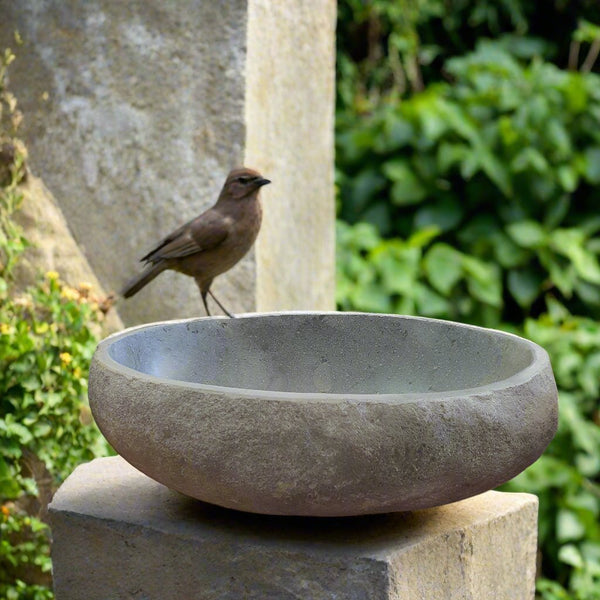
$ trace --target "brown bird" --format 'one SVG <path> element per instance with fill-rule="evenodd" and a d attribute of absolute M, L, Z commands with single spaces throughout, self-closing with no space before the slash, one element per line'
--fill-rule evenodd
<path fill-rule="evenodd" d="M 259 188 L 271 182 L 255 171 L 247 168 L 240 168 L 230 171 L 215 205 L 167 236 L 140 260 L 147 264 L 146 269 L 126 283 L 121 293 L 127 299 L 135 294 L 164 270 L 171 269 L 194 278 L 199 288 L 206 313 L 210 316 L 206 298 L 208 293 L 229 318 L 234 316 L 225 309 L 210 290 L 214 278 L 232 268 L 248 251 L 256 239 L 261 225 L 262 211 L 259 198 Z"/>

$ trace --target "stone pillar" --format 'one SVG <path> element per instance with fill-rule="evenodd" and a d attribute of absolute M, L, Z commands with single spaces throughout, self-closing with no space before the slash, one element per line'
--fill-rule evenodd
<path fill-rule="evenodd" d="M 264 225 L 255 250 L 230 272 L 215 281 L 214 292 L 233 311 L 334 308 L 334 243 L 333 136 L 335 0 L 280 2 L 276 0 L 233 0 L 229 2 L 141 0 L 112 1 L 0 0 L 0 47 L 14 46 L 13 31 L 18 29 L 24 41 L 11 70 L 11 86 L 26 116 L 22 132 L 30 152 L 30 166 L 54 193 L 77 240 L 105 288 L 117 290 L 139 266 L 138 260 L 157 240 L 213 203 L 229 169 L 242 163 L 258 169 L 274 183 L 263 190 Z M 173 273 L 164 273 L 139 295 L 117 306 L 126 324 L 202 315 L 201 303 L 194 281 Z"/>
<path fill-rule="evenodd" d="M 343 518 L 302 518 L 256 515 L 223 509 L 181 496 L 141 474 L 119 457 L 96 460 L 77 468 L 56 494 L 50 508 L 53 537 L 53 566 L 56 600 L 95 600 L 141 598 L 149 600 L 204 600 L 211 598 L 222 600 L 282 600 L 304 598 L 312 600 L 434 600 L 532 600 L 534 592 L 537 522 L 537 498 L 531 495 L 491 492 L 442 507 L 406 513 Z"/>

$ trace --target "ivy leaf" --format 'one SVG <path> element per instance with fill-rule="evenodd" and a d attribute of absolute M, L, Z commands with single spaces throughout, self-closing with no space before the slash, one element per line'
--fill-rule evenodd
<path fill-rule="evenodd" d="M 584 175 L 589 183 L 596 184 L 600 184 L 600 147 L 594 145 L 593 147 L 587 148 L 584 153 L 585 168 Z"/>
<path fill-rule="evenodd" d="M 481 301 L 499 309 L 502 305 L 502 288 L 500 278 L 499 270 L 496 265 L 484 262 L 473 257 L 464 255 L 462 259 L 463 266 L 465 271 L 468 275 L 467 280 L 467 284 L 470 294 Z"/>
<path fill-rule="evenodd" d="M 584 562 L 580 552 L 576 546 L 572 544 L 566 544 L 561 547 L 558 553 L 558 557 L 560 561 L 576 568 L 583 568 Z"/>
<path fill-rule="evenodd" d="M 585 527 L 579 520 L 574 512 L 567 509 L 562 509 L 558 512 L 557 519 L 557 539 L 560 541 L 568 541 L 581 539 L 585 533 Z"/>
<path fill-rule="evenodd" d="M 463 218 L 464 214 L 463 208 L 456 198 L 442 198 L 434 203 L 428 203 L 417 211 L 414 220 L 414 227 L 418 229 L 431 226 L 435 226 L 441 231 L 447 231 L 451 230 L 457 226 Z"/>
<path fill-rule="evenodd" d="M 382 287 L 373 283 L 357 286 L 352 296 L 353 304 L 360 310 L 370 312 L 389 312 L 391 305 L 390 297 Z"/>
<path fill-rule="evenodd" d="M 383 170 L 386 176 L 393 182 L 391 190 L 391 199 L 394 204 L 401 206 L 415 204 L 421 202 L 427 195 L 426 189 L 406 162 L 401 160 L 393 160 L 386 162 L 383 166 Z"/>
<path fill-rule="evenodd" d="M 379 248 L 374 252 L 372 257 L 373 263 L 381 274 L 383 286 L 387 293 L 411 294 L 417 275 L 420 256 L 420 251 L 416 248 L 412 248 L 397 244 L 394 247 L 389 244 Z"/>
<path fill-rule="evenodd" d="M 530 253 L 525 249 L 519 246 L 507 235 L 499 231 L 492 235 L 491 239 L 494 249 L 496 258 L 502 267 L 509 269 L 526 263 L 530 257 Z"/>
<path fill-rule="evenodd" d="M 574 192 L 578 185 L 579 175 L 577 171 L 573 166 L 568 164 L 565 164 L 558 167 L 557 172 L 558 180 L 564 190 L 569 193 Z"/>
<path fill-rule="evenodd" d="M 428 286 L 418 282 L 415 287 L 414 293 L 418 314 L 431 317 L 438 317 L 447 315 L 449 311 L 449 304 L 447 300 L 429 288 Z"/>
<path fill-rule="evenodd" d="M 586 240 L 584 231 L 577 229 L 572 228 L 568 229 L 558 229 L 553 232 L 550 237 L 550 245 L 554 250 L 570 259 L 577 273 L 582 279 L 591 283 L 600 284 L 600 265 L 596 256 L 586 249 L 584 246 Z"/>
<path fill-rule="evenodd" d="M 507 170 L 504 164 L 500 161 L 485 147 L 481 146 L 477 150 L 480 165 L 484 172 L 489 178 L 502 192 L 507 197 L 512 197 L 512 184 Z"/>
<path fill-rule="evenodd" d="M 523 248 L 536 248 L 545 245 L 547 239 L 547 235 L 544 229 L 539 223 L 529 220 L 509 224 L 506 228 L 508 234 L 517 244 Z"/>
<path fill-rule="evenodd" d="M 431 284 L 436 290 L 447 296 L 463 275 L 462 256 L 460 252 L 448 245 L 443 243 L 435 243 L 427 253 L 424 259 L 423 265 L 426 273 Z"/>
<path fill-rule="evenodd" d="M 507 278 L 507 285 L 510 292 L 520 306 L 525 308 L 529 308 L 533 302 L 538 296 L 543 278 L 531 268 L 524 268 L 522 269 L 515 269 L 510 271 Z"/>

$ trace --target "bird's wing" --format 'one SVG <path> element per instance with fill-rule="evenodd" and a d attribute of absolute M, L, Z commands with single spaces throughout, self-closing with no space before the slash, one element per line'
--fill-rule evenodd
<path fill-rule="evenodd" d="M 228 220 L 214 210 L 208 210 L 199 217 L 187 223 L 162 240 L 155 248 L 141 260 L 149 262 L 155 262 L 166 259 L 180 258 L 211 249 L 222 243 L 228 235 L 229 225 Z"/>
<path fill-rule="evenodd" d="M 164 247 L 171 242 L 175 240 L 184 233 L 186 229 L 191 225 L 192 221 L 190 221 L 183 225 L 176 230 L 172 232 L 164 238 L 155 246 L 144 256 L 139 260 L 142 262 L 151 262 L 159 259 L 160 255 L 159 251 Z"/>

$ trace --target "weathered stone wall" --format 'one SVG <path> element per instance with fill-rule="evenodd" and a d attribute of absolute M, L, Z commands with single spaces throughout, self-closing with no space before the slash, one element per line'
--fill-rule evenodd
<path fill-rule="evenodd" d="M 244 163 L 262 171 L 274 183 L 263 191 L 265 224 L 257 250 L 214 284 L 214 291 L 233 312 L 261 309 L 333 309 L 333 106 L 335 1 L 314 0 L 304 3 L 280 3 L 273 0 L 233 0 L 229 2 L 141 0 L 87 2 L 54 0 L 0 0 L 0 46 L 13 46 L 12 33 L 17 28 L 24 40 L 11 72 L 11 85 L 25 114 L 23 134 L 31 156 L 31 167 L 54 193 L 74 235 L 105 288 L 117 290 L 139 267 L 138 259 L 163 236 L 213 203 L 230 167 Z M 132 299 L 117 307 L 127 324 L 204 314 L 194 281 L 173 273 L 165 273 Z"/>
<path fill-rule="evenodd" d="M 23 195 L 22 207 L 14 214 L 14 219 L 23 229 L 25 237 L 30 245 L 26 249 L 15 266 L 15 285 L 18 290 L 24 290 L 38 281 L 40 274 L 49 271 L 59 271 L 62 280 L 75 288 L 83 282 L 91 284 L 94 295 L 103 299 L 106 295 L 95 274 L 71 234 L 64 218 L 52 195 L 40 179 L 28 174 L 27 181 L 20 183 L 20 190 Z M 124 328 L 117 312 L 112 307 L 106 315 L 103 324 L 104 333 L 114 332 Z"/>

